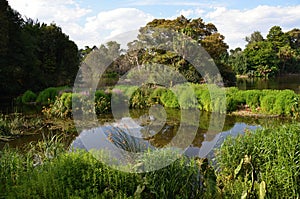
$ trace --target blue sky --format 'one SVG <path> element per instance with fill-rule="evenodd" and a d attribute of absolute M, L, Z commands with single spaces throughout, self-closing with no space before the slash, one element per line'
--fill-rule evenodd
<path fill-rule="evenodd" d="M 217 1 L 199 0 L 125 0 L 121 1 L 113 0 L 14 0 L 8 0 L 10 5 L 24 16 L 48 23 L 54 22 L 61 27 L 65 33 L 69 35 L 72 40 L 76 42 L 79 47 L 98 45 L 104 43 L 118 35 L 129 31 L 136 30 L 155 18 L 165 18 L 172 19 L 182 14 L 188 18 L 203 18 L 206 23 L 210 22 L 216 25 L 220 33 L 225 36 L 225 41 L 229 44 L 230 48 L 244 47 L 245 43 L 244 38 L 255 31 L 261 31 L 264 37 L 270 28 L 275 25 L 280 25 L 285 32 L 293 28 L 300 28 L 300 0 L 293 0 L 287 1 L 281 0 L 277 1 L 271 0 L 252 0 L 248 1 L 238 0 Z"/>

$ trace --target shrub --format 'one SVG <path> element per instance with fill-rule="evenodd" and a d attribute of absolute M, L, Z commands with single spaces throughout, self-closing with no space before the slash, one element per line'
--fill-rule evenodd
<path fill-rule="evenodd" d="M 130 99 L 130 107 L 133 108 L 145 108 L 150 106 L 151 104 L 150 96 L 153 91 L 153 88 L 150 88 L 146 86 L 142 86 L 134 91 Z"/>
<path fill-rule="evenodd" d="M 293 116 L 297 114 L 297 112 L 299 112 L 298 108 L 299 96 L 300 95 L 295 94 L 294 91 L 288 90 L 282 90 L 284 91 L 280 91 L 276 97 L 276 100 L 274 104 L 274 113 L 281 115 L 289 116 Z"/>
<path fill-rule="evenodd" d="M 36 102 L 41 103 L 39 104 L 46 105 L 52 103 L 54 103 L 59 93 L 59 90 L 62 88 L 49 87 L 51 88 L 48 88 L 40 92 L 36 100 Z"/>
<path fill-rule="evenodd" d="M 111 109 L 111 93 L 105 93 L 105 92 L 101 90 L 97 90 L 95 93 L 95 108 L 96 114 L 100 114 L 109 112 Z"/>
<path fill-rule="evenodd" d="M 245 98 L 246 104 L 250 107 L 253 112 L 254 110 L 255 112 L 256 108 L 260 107 L 260 98 L 262 94 L 262 91 L 260 90 L 249 90 L 245 91 L 242 92 L 244 92 L 243 94 Z"/>
<path fill-rule="evenodd" d="M 22 96 L 21 100 L 23 104 L 25 104 L 31 102 L 35 102 L 35 101 L 37 97 L 37 95 L 33 92 L 31 90 L 27 90 Z"/>
<path fill-rule="evenodd" d="M 165 107 L 172 108 L 178 108 L 180 107 L 178 101 L 177 97 L 176 96 L 172 91 L 168 89 L 168 90 L 165 91 L 167 92 L 163 92 L 161 97 L 160 99 L 162 103 Z"/>

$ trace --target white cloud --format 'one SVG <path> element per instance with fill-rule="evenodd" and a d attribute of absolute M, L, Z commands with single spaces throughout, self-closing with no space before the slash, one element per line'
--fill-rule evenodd
<path fill-rule="evenodd" d="M 169 0 L 142 0 L 144 1 L 138 0 L 131 0 L 133 1 L 128 1 L 128 4 L 134 6 L 146 6 L 161 5 L 178 6 L 207 6 L 211 4 L 213 2 L 202 3 L 198 1 L 192 1 L 194 0 L 189 1 L 183 0 L 175 0 L 171 1 Z"/>
<path fill-rule="evenodd" d="M 129 31 L 135 30 L 142 26 L 146 25 L 147 22 L 151 21 L 154 17 L 149 14 L 145 13 L 140 10 L 133 8 L 119 8 L 117 9 L 98 13 L 98 15 L 88 18 L 83 31 L 90 35 L 92 37 L 89 42 L 93 42 L 93 44 L 99 44 L 99 43 L 112 38 L 122 33 L 125 33 Z M 132 37 L 131 34 L 127 36 Z"/>
<path fill-rule="evenodd" d="M 115 36 L 121 33 L 137 29 L 153 19 L 153 16 L 135 8 L 120 8 L 98 13 L 91 17 L 92 11 L 90 8 L 83 8 L 74 0 L 8 0 L 10 5 L 24 16 L 29 17 L 34 19 L 38 18 L 41 22 L 49 23 L 54 22 L 61 27 L 64 32 L 81 48 L 87 45 L 98 45 L 106 40 Z M 216 25 L 220 33 L 225 36 L 225 41 L 229 44 L 230 48 L 241 47 L 245 46 L 244 38 L 255 31 L 261 31 L 265 37 L 268 31 L 272 26 L 277 25 L 282 27 L 284 32 L 296 27 L 300 28 L 300 5 L 296 6 L 288 6 L 284 7 L 276 6 L 259 6 L 255 8 L 245 10 L 231 9 L 221 6 L 217 7 L 205 5 L 206 0 L 201 3 L 191 0 L 187 1 L 179 0 L 170 1 L 164 0 L 146 0 L 142 1 L 132 0 L 127 0 L 125 4 L 130 5 L 173 5 L 188 6 L 183 9 L 175 11 L 174 16 L 170 15 L 170 19 L 175 18 L 181 14 L 189 18 L 203 18 L 206 23 L 211 22 Z M 159 13 L 158 12 L 156 17 L 159 17 Z M 95 9 L 93 13 L 97 12 Z"/>
<path fill-rule="evenodd" d="M 21 0 L 8 0 L 11 7 L 21 13 L 23 16 L 35 19 L 37 18 L 41 22 L 50 23 L 54 22 L 62 28 L 63 32 L 70 36 L 71 40 L 75 41 L 79 48 L 82 48 L 87 45 L 91 46 L 95 45 L 99 45 L 107 40 L 121 33 L 138 29 L 140 27 L 146 25 L 147 22 L 151 21 L 154 17 L 140 10 L 133 8 L 120 8 L 99 13 L 95 16 L 88 17 L 88 14 L 92 12 L 92 10 L 80 7 L 74 0 Z M 122 40 L 124 40 L 124 36 L 122 36 Z M 132 35 L 127 37 L 132 38 Z"/>
<path fill-rule="evenodd" d="M 80 6 L 72 0 L 35 0 L 8 0 L 11 7 L 21 13 L 23 16 L 35 19 L 37 18 L 41 21 L 49 23 L 53 21 L 58 22 L 68 22 L 73 21 L 82 17 L 86 15 L 91 11 L 90 9 L 80 8 Z"/>
<path fill-rule="evenodd" d="M 225 36 L 225 40 L 229 45 L 233 49 L 237 47 L 244 47 L 246 43 L 244 39 L 247 35 L 248 36 L 255 31 L 260 31 L 265 37 L 271 27 L 277 25 L 282 27 L 283 31 L 287 31 L 295 27 L 299 28 L 300 24 L 299 22 L 300 20 L 300 5 L 296 6 L 289 6 L 285 7 L 275 6 L 259 6 L 253 9 L 243 10 L 232 9 L 228 9 L 224 7 L 220 7 L 214 8 L 214 10 L 206 14 L 205 18 L 217 26 L 219 32 Z"/>

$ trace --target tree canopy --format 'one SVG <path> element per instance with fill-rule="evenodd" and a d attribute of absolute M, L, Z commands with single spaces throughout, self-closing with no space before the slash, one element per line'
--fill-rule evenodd
<path fill-rule="evenodd" d="M 1 26 L 0 35 L 0 54 L 1 78 L 0 87 L 3 93 L 10 95 L 16 95 L 28 89 L 36 91 L 53 86 L 71 85 L 74 80 L 77 73 L 79 62 L 78 49 L 75 43 L 69 39 L 69 37 L 62 32 L 61 28 L 54 24 L 47 25 L 31 19 L 23 19 L 19 13 L 11 8 L 6 0 L 0 1 L 0 22 Z"/>
<path fill-rule="evenodd" d="M 240 50 L 232 50 L 228 60 L 229 63 L 237 74 L 245 74 L 253 76 L 268 77 L 275 76 L 280 74 L 289 73 L 300 73 L 300 44 L 299 46 L 300 33 L 299 29 L 294 29 L 287 32 L 283 32 L 280 26 L 273 26 L 269 31 L 265 39 L 258 30 L 245 39 L 248 42 L 244 51 Z"/>
<path fill-rule="evenodd" d="M 205 49 L 217 65 L 225 83 L 232 84 L 235 80 L 235 75 L 228 65 L 222 62 L 222 57 L 226 56 L 227 54 L 228 45 L 224 41 L 224 36 L 218 33 L 217 29 L 213 24 L 209 23 L 206 24 L 201 18 L 195 19 L 188 19 L 183 16 L 181 16 L 173 20 L 159 19 L 155 19 L 147 24 L 145 27 L 141 27 L 139 31 L 138 39 L 129 43 L 127 52 L 119 63 L 119 66 L 126 70 L 127 70 L 131 67 L 154 62 L 157 63 L 172 66 L 175 70 L 180 72 L 188 81 L 198 83 L 204 80 L 196 70 L 186 59 L 185 55 L 179 56 L 176 52 L 176 48 L 172 51 L 157 49 L 141 48 L 144 43 L 151 42 L 158 44 L 168 42 L 168 40 L 172 35 L 171 31 L 183 34 L 191 38 Z M 164 31 L 169 29 L 170 31 Z"/>

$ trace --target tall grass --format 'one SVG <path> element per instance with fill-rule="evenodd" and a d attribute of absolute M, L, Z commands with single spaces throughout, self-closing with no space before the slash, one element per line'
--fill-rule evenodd
<path fill-rule="evenodd" d="M 125 173 L 111 168 L 94 158 L 92 154 L 82 151 L 59 153 L 40 164 L 35 164 L 33 152 L 28 155 L 10 149 L 6 149 L 0 153 L 0 197 L 15 198 L 173 198 L 177 197 L 184 198 L 197 198 L 209 195 L 213 197 L 217 194 L 215 184 L 216 184 L 214 172 L 206 163 L 200 160 L 190 160 L 183 156 L 167 167 L 156 171 L 141 174 L 133 173 Z"/>
<path fill-rule="evenodd" d="M 225 197 L 240 198 L 243 196 L 258 198 L 261 194 L 266 195 L 266 198 L 300 198 L 300 144 L 300 124 L 291 124 L 273 128 L 260 129 L 255 132 L 247 132 L 243 135 L 235 138 L 229 137 L 226 139 L 221 148 L 217 150 L 216 154 L 218 165 L 218 179 Z"/>

